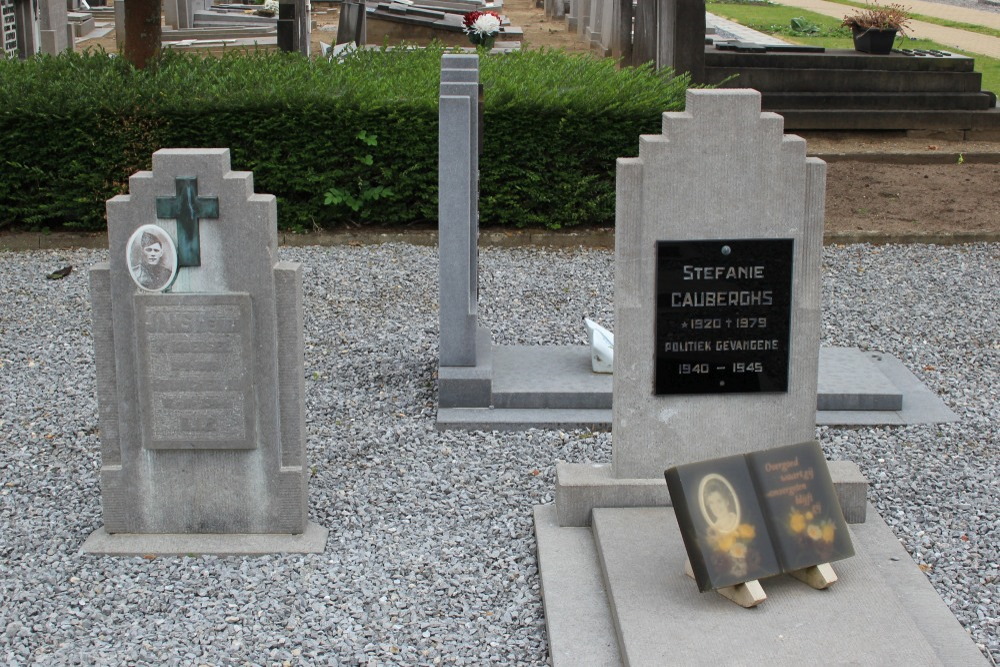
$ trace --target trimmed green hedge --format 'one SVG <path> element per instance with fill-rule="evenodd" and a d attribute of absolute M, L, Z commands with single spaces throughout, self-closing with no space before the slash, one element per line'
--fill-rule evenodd
<path fill-rule="evenodd" d="M 293 54 L 233 54 L 217 59 L 168 52 L 155 66 L 139 72 L 108 54 L 66 54 L 23 61 L 0 60 L 0 227 L 104 229 L 104 200 L 127 191 L 128 175 L 150 167 L 152 152 L 163 147 L 230 147 L 233 169 L 254 171 L 256 191 L 276 194 L 281 228 L 304 230 L 367 222 L 394 225 L 433 223 L 437 217 L 437 101 L 441 48 L 421 50 L 361 51 L 340 62 L 310 61 Z M 637 154 L 639 134 L 659 132 L 662 111 L 682 109 L 689 80 L 645 67 L 617 69 L 612 61 L 554 51 L 526 51 L 483 59 L 485 147 L 481 156 L 480 208 L 482 225 L 558 227 L 613 223 L 615 158 Z M 369 202 L 357 213 L 342 205 L 324 205 L 324 193 L 332 187 L 357 190 L 380 185 L 390 187 L 393 196 Z M 372 147 L 357 138 L 361 131 L 378 138 Z"/>

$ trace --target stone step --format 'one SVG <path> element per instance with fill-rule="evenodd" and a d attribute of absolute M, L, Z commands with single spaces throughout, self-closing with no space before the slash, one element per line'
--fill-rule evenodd
<path fill-rule="evenodd" d="M 773 52 L 761 53 L 751 53 L 719 50 L 711 46 L 706 51 L 706 67 L 749 68 L 799 70 L 853 70 L 856 75 L 859 71 L 926 72 L 972 72 L 974 68 L 974 59 L 966 56 L 952 55 L 942 57 L 926 56 L 908 56 L 896 54 L 884 55 L 874 55 L 845 50 L 828 50 L 822 53 Z"/>
<path fill-rule="evenodd" d="M 812 130 L 958 130 L 975 133 L 1000 133 L 1000 112 L 995 108 L 979 111 L 956 110 L 952 111 L 860 110 L 852 109 L 800 110 L 772 109 L 785 118 L 785 131 Z"/>
<path fill-rule="evenodd" d="M 929 95 L 922 93 L 870 93 L 856 92 L 838 93 L 816 92 L 769 92 L 762 95 L 762 110 L 782 112 L 794 110 L 827 110 L 831 109 L 852 110 L 900 110 L 913 111 L 936 110 L 986 110 L 995 106 L 996 98 L 994 94 L 988 91 L 957 93 L 945 95 Z"/>
<path fill-rule="evenodd" d="M 981 90 L 982 75 L 977 72 L 933 71 L 910 71 L 827 69 L 820 71 L 812 69 L 802 69 L 707 66 L 706 71 L 706 82 L 730 88 L 753 88 L 764 93 L 779 92 L 924 93 L 975 93 Z"/>

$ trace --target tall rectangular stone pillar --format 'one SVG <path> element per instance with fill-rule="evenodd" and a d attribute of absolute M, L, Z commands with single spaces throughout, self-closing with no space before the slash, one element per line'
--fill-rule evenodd
<path fill-rule="evenodd" d="M 689 72 L 695 83 L 704 81 L 705 41 L 705 0 L 638 0 L 636 8 L 633 48 L 633 64 L 637 65 L 652 61 L 657 69 L 670 68 L 679 74 Z"/>
<path fill-rule="evenodd" d="M 478 194 L 479 190 L 480 110 L 479 62 L 476 54 L 445 54 L 442 59 L 439 108 L 439 264 L 440 311 L 439 402 L 440 407 L 489 406 L 491 379 L 489 369 L 491 343 L 489 333 L 478 328 Z"/>

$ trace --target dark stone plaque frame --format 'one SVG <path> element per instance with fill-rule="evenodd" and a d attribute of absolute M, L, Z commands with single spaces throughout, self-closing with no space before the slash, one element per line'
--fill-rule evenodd
<path fill-rule="evenodd" d="M 656 245 L 656 299 L 653 391 L 655 395 L 787 392 L 788 385 L 794 239 L 735 239 L 731 240 L 659 241 Z"/>

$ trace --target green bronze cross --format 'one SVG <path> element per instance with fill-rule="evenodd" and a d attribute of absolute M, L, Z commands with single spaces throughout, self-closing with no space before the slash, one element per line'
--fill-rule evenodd
<path fill-rule="evenodd" d="M 176 219 L 178 224 L 177 255 L 177 267 L 201 266 L 200 250 L 199 218 L 219 218 L 219 197 L 202 197 L 197 195 L 197 177 L 177 177 L 175 181 L 176 189 L 176 196 L 156 196 L 156 216 L 162 219 Z"/>

